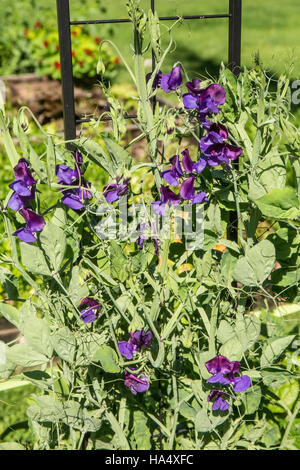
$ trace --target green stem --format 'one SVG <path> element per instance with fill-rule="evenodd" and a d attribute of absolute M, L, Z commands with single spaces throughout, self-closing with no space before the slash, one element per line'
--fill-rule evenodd
<path fill-rule="evenodd" d="M 298 402 L 290 419 L 289 420 L 288 424 L 283 437 L 281 443 L 279 450 L 285 450 L 289 434 L 290 434 L 291 429 L 300 409 L 300 402 L 298 399 Z"/>

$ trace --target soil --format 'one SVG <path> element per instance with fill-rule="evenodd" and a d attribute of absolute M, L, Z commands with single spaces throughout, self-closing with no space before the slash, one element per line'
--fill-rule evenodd
<path fill-rule="evenodd" d="M 14 75 L 0 78 L 6 84 L 7 100 L 15 109 L 25 105 L 29 107 L 42 125 L 53 120 L 59 120 L 63 117 L 62 94 L 61 82 L 57 80 L 52 80 L 46 77 L 40 77 L 34 74 L 26 74 L 24 75 Z M 89 87 L 89 89 L 77 86 L 74 87 L 75 104 L 76 118 L 82 118 L 83 115 L 97 114 L 105 109 L 107 102 L 98 84 Z"/>

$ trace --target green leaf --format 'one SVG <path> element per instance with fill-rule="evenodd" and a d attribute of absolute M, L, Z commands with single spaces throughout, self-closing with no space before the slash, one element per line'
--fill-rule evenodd
<path fill-rule="evenodd" d="M 259 407 L 261 400 L 262 396 L 261 389 L 258 385 L 253 387 L 249 388 L 246 392 L 242 394 L 242 400 L 244 404 L 245 408 L 245 414 L 247 415 L 255 413 L 255 412 Z"/>
<path fill-rule="evenodd" d="M 1 109 L 0 112 L 0 122 L 1 138 L 3 142 L 7 155 L 10 161 L 12 167 L 16 166 L 20 158 L 20 157 L 17 152 L 11 136 L 10 135 L 9 130 L 9 126 L 5 121 L 5 117 L 4 113 Z"/>
<path fill-rule="evenodd" d="M 294 220 L 298 218 L 300 214 L 299 203 L 299 198 L 295 189 L 290 187 L 285 187 L 283 188 L 276 188 L 272 190 L 267 194 L 255 200 L 255 203 L 258 207 L 264 216 L 279 219 L 290 219 Z"/>
<path fill-rule="evenodd" d="M 83 144 L 84 146 L 82 150 L 87 154 L 88 158 L 99 166 L 107 172 L 113 178 L 115 178 L 117 169 L 106 153 L 99 144 L 91 140 L 84 140 Z"/>
<path fill-rule="evenodd" d="M 0 450 L 11 451 L 25 451 L 26 449 L 24 446 L 16 442 L 5 442 L 0 444 Z"/>
<path fill-rule="evenodd" d="M 42 182 L 48 181 L 47 180 L 47 173 L 46 169 L 44 165 L 35 151 L 31 146 L 30 149 L 30 163 L 35 172 L 38 176 L 41 181 Z"/>
<path fill-rule="evenodd" d="M 270 274 L 274 266 L 276 259 L 274 245 L 268 240 L 264 240 L 246 251 L 246 257 L 241 257 L 237 262 L 233 274 L 236 281 L 248 286 L 255 286 L 262 283 Z"/>
<path fill-rule="evenodd" d="M 49 268 L 45 258 L 42 251 L 37 247 L 33 245 L 26 243 L 20 243 L 20 247 L 22 263 L 28 271 L 33 273 L 47 276 L 51 276 L 51 272 Z"/>
<path fill-rule="evenodd" d="M 218 328 L 217 335 L 218 340 L 223 344 L 227 342 L 227 341 L 231 339 L 235 336 L 235 332 L 233 327 L 230 324 L 230 323 L 225 320 L 221 320 L 221 321 Z"/>
<path fill-rule="evenodd" d="M 88 296 L 89 292 L 89 291 L 88 287 L 86 283 L 82 285 L 80 281 L 79 268 L 79 266 L 74 266 L 72 269 L 71 281 L 70 282 L 69 289 L 69 293 L 72 300 L 75 304 L 77 304 L 84 298 Z"/>
<path fill-rule="evenodd" d="M 64 360 L 71 363 L 74 361 L 76 350 L 76 341 L 75 337 L 68 327 L 64 326 L 66 327 L 61 328 L 54 333 L 51 337 L 51 342 L 54 349 L 59 356 Z"/>
<path fill-rule="evenodd" d="M 92 362 L 100 362 L 102 367 L 106 372 L 113 373 L 118 373 L 120 372 L 120 368 L 118 364 L 118 357 L 116 353 L 111 347 L 104 345 L 99 348 L 95 353 L 92 359 Z"/>
<path fill-rule="evenodd" d="M 0 302 L 0 312 L 7 320 L 18 328 L 20 328 L 21 320 L 20 322 L 20 317 L 18 309 L 17 309 L 11 305 Z"/>
<path fill-rule="evenodd" d="M 124 282 L 127 278 L 128 280 L 129 272 L 127 268 L 127 259 L 118 243 L 113 240 L 112 239 L 110 246 L 110 253 L 111 271 L 111 275 L 114 279 L 118 279 L 119 281 Z"/>
<path fill-rule="evenodd" d="M 255 344 L 259 336 L 261 327 L 261 323 L 259 319 L 254 316 L 247 316 L 238 314 L 236 323 L 235 328 L 236 335 L 240 342 L 242 346 L 244 351 L 245 351 Z"/>
<path fill-rule="evenodd" d="M 64 417 L 64 413 L 63 406 L 54 396 L 46 395 L 42 396 L 34 395 L 33 397 L 36 403 L 30 406 L 27 410 L 27 415 L 32 421 L 45 422 L 52 422 L 56 423 L 57 422 Z"/>
<path fill-rule="evenodd" d="M 273 190 L 273 189 L 284 188 L 286 181 L 286 168 L 284 162 L 278 153 L 278 148 L 274 147 L 271 152 L 264 156 L 264 158 L 260 160 L 258 165 L 256 168 L 256 173 L 258 177 L 260 183 L 265 189 L 267 193 Z"/>
<path fill-rule="evenodd" d="M 272 392 L 278 396 L 278 400 L 282 401 L 289 409 L 292 409 L 294 404 L 298 398 L 299 390 L 299 384 L 298 380 L 294 379 L 287 382 L 278 387 L 272 389 Z M 280 403 L 276 404 L 270 403 L 266 407 L 273 413 L 284 413 L 285 411 L 280 405 Z"/>
<path fill-rule="evenodd" d="M 211 422 L 207 414 L 206 410 L 202 409 L 197 413 L 197 414 L 195 418 L 195 428 L 197 432 L 202 432 L 204 433 L 209 432 L 213 430 L 213 427 Z"/>
<path fill-rule="evenodd" d="M 77 345 L 76 364 L 81 366 L 88 365 L 92 362 L 94 356 L 99 348 L 107 341 L 107 337 L 104 331 L 102 334 L 94 333 L 85 333 L 84 335 L 77 339 Z"/>
<path fill-rule="evenodd" d="M 8 295 L 9 300 L 15 300 L 19 298 L 18 289 L 19 285 L 18 278 L 11 273 L 9 269 L 0 266 L 0 284 L 1 282 L 3 288 Z"/>
<path fill-rule="evenodd" d="M 50 183 L 54 181 L 55 180 L 56 172 L 56 159 L 55 148 L 52 137 L 48 135 L 47 148 L 47 170 L 48 178 Z"/>
<path fill-rule="evenodd" d="M 43 230 L 40 235 L 40 240 L 41 244 L 51 263 L 52 267 L 55 272 L 58 272 L 64 258 L 66 248 L 67 244 L 66 240 L 66 236 L 63 230 L 56 225 L 51 222 L 47 222 Z"/>
<path fill-rule="evenodd" d="M 132 161 L 132 159 L 129 153 L 125 150 L 117 143 L 112 139 L 108 137 L 107 137 L 102 136 L 104 141 L 111 158 L 114 163 L 116 170 L 120 168 L 125 166 L 126 168 L 130 166 Z"/>
<path fill-rule="evenodd" d="M 44 355 L 31 348 L 28 344 L 17 344 L 7 349 L 6 354 L 7 352 L 7 360 L 12 362 L 16 366 L 20 366 L 25 368 L 30 367 L 30 368 L 39 366 L 48 363 L 48 358 Z"/>
<path fill-rule="evenodd" d="M 151 43 L 152 50 L 154 51 L 155 57 L 157 61 L 159 60 L 161 53 L 160 29 L 160 25 L 158 16 L 156 12 L 153 13 L 152 10 L 149 10 L 148 15 L 148 20 L 149 32 Z"/>
<path fill-rule="evenodd" d="M 223 355 L 228 358 L 232 361 L 240 361 L 242 358 L 244 350 L 242 345 L 238 338 L 235 336 L 224 343 L 221 347 L 219 351 L 219 354 Z"/>
<path fill-rule="evenodd" d="M 38 318 L 29 318 L 24 322 L 23 332 L 27 343 L 29 347 L 38 352 L 50 358 L 52 357 L 53 349 L 50 340 L 50 328 L 46 320 Z"/>
<path fill-rule="evenodd" d="M 179 413 L 187 419 L 192 421 L 194 422 L 197 412 L 195 408 L 185 401 L 183 401 L 180 406 Z"/>
<path fill-rule="evenodd" d="M 285 350 L 295 338 L 295 335 L 291 335 L 289 336 L 284 337 L 277 339 L 276 339 L 269 344 L 263 352 L 261 358 L 260 363 L 261 367 L 266 367 L 273 364 L 276 360 Z"/>
<path fill-rule="evenodd" d="M 133 412 L 134 418 L 134 423 L 133 427 L 134 431 L 134 437 L 137 446 L 137 450 L 151 450 L 151 434 L 149 428 L 148 419 L 142 411 L 137 410 Z"/>

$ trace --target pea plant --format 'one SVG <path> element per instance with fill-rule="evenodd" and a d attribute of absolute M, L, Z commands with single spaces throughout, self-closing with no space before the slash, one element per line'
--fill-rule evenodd
<path fill-rule="evenodd" d="M 136 121 L 140 134 L 128 143 L 124 143 L 124 120 L 121 108 L 109 90 L 105 90 L 110 106 L 111 132 L 103 132 L 97 120 L 91 124 L 98 133 L 96 140 L 83 135 L 68 144 L 44 132 L 44 152 L 37 153 L 32 146 L 27 128 L 28 110 L 23 108 L 11 123 L 2 110 L 0 119 L 3 143 L 14 171 L 14 178 L 1 208 L 10 252 L 1 253 L 1 272 L 7 283 L 13 283 L 16 270 L 29 287 L 25 298 L 12 303 L 0 302 L 0 312 L 22 332 L 22 341 L 6 345 L 0 366 L 2 380 L 8 383 L 16 376 L 36 386 L 39 391 L 33 395 L 27 413 L 37 449 L 148 449 L 223 450 L 276 448 L 297 449 L 299 353 L 298 347 L 300 207 L 299 131 L 292 122 L 288 76 L 282 76 L 276 81 L 269 78 L 257 62 L 252 70 L 243 69 L 237 79 L 223 64 L 217 81 L 188 76 L 183 64 L 175 63 L 171 71 L 164 71 L 164 60 L 173 47 L 172 28 L 162 31 L 156 14 L 142 12 L 138 0 L 127 0 L 127 6 L 133 29 L 134 68 L 130 67 L 118 52 L 138 92 Z M 153 49 L 157 66 L 147 75 L 144 65 L 149 43 Z M 145 142 L 144 160 L 136 161 L 131 155 L 132 147 L 139 141 Z M 168 105 L 160 105 L 157 94 L 168 94 Z M 102 41 L 99 50 L 98 72 L 105 73 L 101 56 Z M 168 47 L 162 50 L 161 33 L 169 37 Z M 105 176 L 103 185 L 95 177 L 98 167 Z M 18 138 L 19 146 L 15 147 L 10 131 Z"/>

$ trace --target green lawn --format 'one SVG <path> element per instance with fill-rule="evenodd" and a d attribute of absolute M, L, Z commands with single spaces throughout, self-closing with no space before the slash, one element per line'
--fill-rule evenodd
<path fill-rule="evenodd" d="M 255 52 L 259 50 L 264 66 L 278 75 L 285 70 L 286 66 L 294 59 L 295 65 L 293 76 L 297 79 L 300 75 L 300 66 L 299 19 L 300 5 L 298 0 L 243 0 L 243 9 L 242 63 L 251 66 Z M 205 69 L 210 73 L 215 74 L 219 63 L 227 60 L 227 45 L 228 19 L 213 19 L 211 20 L 187 21 L 175 28 L 174 35 L 177 45 L 176 49 L 171 55 L 166 65 L 166 69 L 180 59 L 185 65 L 189 73 L 205 73 Z M 177 0 L 156 0 L 157 10 L 160 15 L 202 14 L 227 13 L 229 0 L 189 0 L 185 2 Z M 113 28 L 115 42 L 126 57 L 130 57 L 128 50 L 128 45 L 131 38 L 131 25 L 125 24 L 117 24 Z M 100 17 L 107 18 L 127 17 L 125 0 L 113 0 L 105 3 L 108 12 L 104 14 L 100 13 Z M 97 24 L 99 36 L 107 37 L 107 28 Z M 77 1 L 70 1 L 73 20 L 75 14 L 74 7 L 78 18 Z M 142 4 L 147 10 L 150 4 L 150 0 L 142 0 Z M 119 81 L 125 80 L 123 73 L 118 76 Z M 83 12 L 81 19 L 87 19 Z"/>

